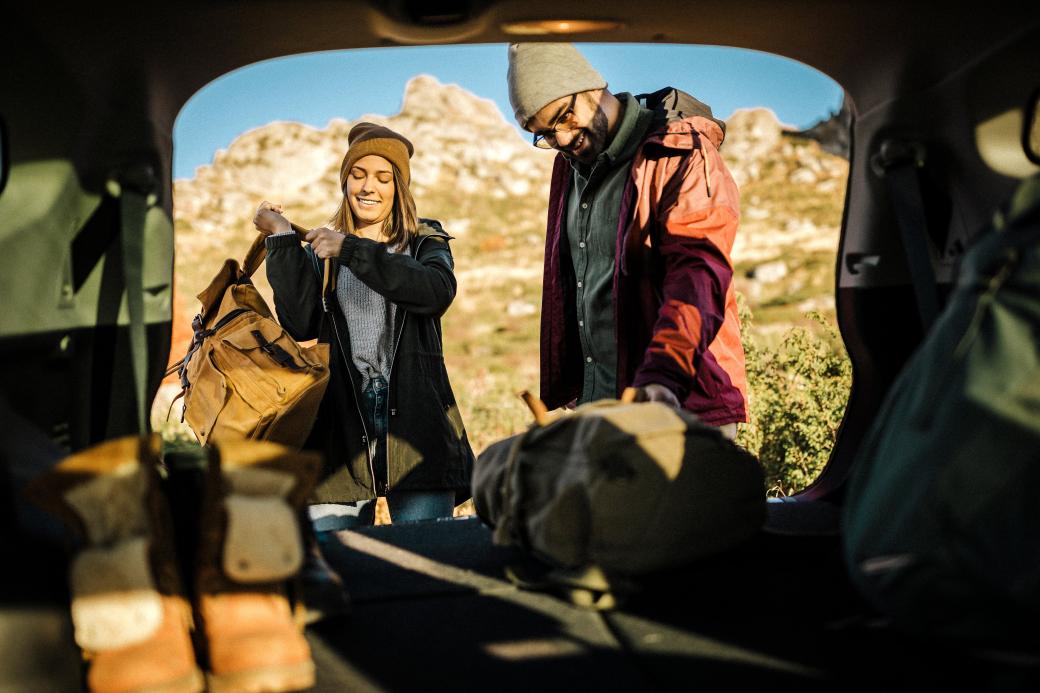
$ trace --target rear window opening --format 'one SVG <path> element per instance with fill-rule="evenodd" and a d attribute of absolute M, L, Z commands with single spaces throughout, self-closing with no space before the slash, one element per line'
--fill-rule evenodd
<path fill-rule="evenodd" d="M 506 45 L 375 49 L 292 56 L 241 68 L 204 87 L 183 108 L 176 124 L 174 206 L 177 263 L 172 362 L 184 358 L 201 292 L 228 256 L 241 259 L 255 235 L 250 219 L 263 198 L 282 203 L 290 220 L 309 228 L 326 224 L 338 203 L 338 169 L 350 127 L 360 119 L 386 124 L 413 140 L 412 187 L 420 216 L 438 219 L 452 236 L 458 297 L 443 318 L 445 361 L 474 452 L 529 426 L 530 414 L 515 393 L 538 388 L 539 321 L 548 180 L 555 152 L 537 149 L 513 121 L 506 94 Z M 792 495 L 812 483 L 827 462 L 851 387 L 851 368 L 835 323 L 834 274 L 847 179 L 850 117 L 839 85 L 813 69 L 791 60 L 752 51 L 714 47 L 587 44 L 578 47 L 607 80 L 610 91 L 640 93 L 672 85 L 697 97 L 728 123 L 722 154 L 741 191 L 741 224 L 732 253 L 748 368 L 750 423 L 740 426 L 737 440 L 762 460 L 770 496 Z M 168 438 L 194 442 L 195 436 L 180 420 L 176 375 L 163 384 L 153 406 L 153 424 Z M 273 309 L 270 291 L 262 269 L 254 278 Z M 469 505 L 456 508 L 456 514 L 472 513 Z"/>

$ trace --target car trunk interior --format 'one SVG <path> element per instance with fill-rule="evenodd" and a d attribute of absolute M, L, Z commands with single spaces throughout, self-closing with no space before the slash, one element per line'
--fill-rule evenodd
<path fill-rule="evenodd" d="M 388 526 L 342 533 L 328 556 L 344 577 L 353 602 L 351 614 L 307 628 L 318 667 L 318 690 L 373 689 L 691 688 L 758 683 L 826 688 L 1021 687 L 1037 683 L 1036 660 L 1017 647 L 974 649 L 898 633 L 854 593 L 841 559 L 840 504 L 854 455 L 885 393 L 923 334 L 896 219 L 869 161 L 886 138 L 920 142 L 929 153 L 921 177 L 940 257 L 940 294 L 948 290 L 960 254 L 1018 182 L 987 167 L 975 147 L 976 126 L 1028 102 L 1040 73 L 1040 19 L 1028 3 L 977 11 L 887 1 L 871 3 L 753 0 L 676 5 L 660 0 L 632 4 L 605 0 L 567 17 L 618 20 L 622 27 L 565 40 L 711 44 L 756 49 L 799 60 L 834 78 L 846 91 L 853 107 L 851 169 L 834 282 L 839 323 L 854 369 L 853 391 L 830 464 L 814 485 L 786 502 L 769 503 L 768 524 L 754 540 L 736 550 L 643 579 L 623 607 L 610 613 L 578 608 L 551 594 L 519 589 L 503 576 L 507 565 L 542 570 L 517 550 L 492 545 L 490 532 L 477 518 Z M 0 362 L 7 458 L 22 461 L 2 483 L 12 487 L 31 472 L 32 462 L 135 430 L 127 322 L 119 317 L 120 286 L 88 281 L 77 306 L 62 310 L 60 289 L 92 269 L 112 243 L 118 224 L 102 198 L 111 173 L 144 163 L 154 171 L 159 209 L 172 215 L 172 125 L 184 103 L 206 84 L 233 69 L 266 59 L 310 51 L 447 43 L 504 43 L 518 38 L 501 30 L 505 22 L 560 17 L 559 5 L 545 2 L 394 2 L 379 10 L 376 3 L 303 1 L 135 4 L 124 9 L 27 5 L 5 11 L 4 69 L 0 74 L 7 186 L 0 200 L 0 287 L 7 316 L 0 319 Z M 24 643 L 0 656 L 9 672 L 43 668 L 67 683 L 79 675 L 68 635 L 65 570 L 52 523 L 36 516 L 34 537 L 10 532 L 21 507 L 4 510 L 6 560 L 0 639 Z M 157 223 L 145 249 L 153 268 L 146 268 L 149 395 L 155 393 L 169 356 L 170 313 L 173 231 Z"/>

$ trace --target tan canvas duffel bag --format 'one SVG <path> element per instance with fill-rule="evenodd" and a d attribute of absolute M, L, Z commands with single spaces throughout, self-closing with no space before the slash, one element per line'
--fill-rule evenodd
<path fill-rule="evenodd" d="M 184 399 L 183 417 L 202 444 L 231 437 L 263 439 L 298 448 L 304 442 L 312 427 L 329 378 L 329 345 L 321 342 L 308 347 L 300 346 L 275 320 L 271 311 L 250 279 L 266 257 L 265 236 L 260 234 L 248 250 L 241 267 L 235 259 L 228 259 L 207 288 L 198 295 L 202 310 L 193 320 L 194 337 L 183 361 L 168 372 L 179 371 Z M 301 236 L 306 232 L 293 224 L 294 230 Z"/>

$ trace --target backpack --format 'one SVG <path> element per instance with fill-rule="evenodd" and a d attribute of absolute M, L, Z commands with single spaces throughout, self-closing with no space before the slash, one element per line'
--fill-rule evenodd
<path fill-rule="evenodd" d="M 965 639 L 1004 640 L 1034 630 L 1040 607 L 1040 176 L 1020 186 L 1007 212 L 997 217 L 995 232 L 984 236 L 963 258 L 957 284 L 944 311 L 892 387 L 855 460 L 844 509 L 844 557 L 855 585 L 872 603 L 906 630 Z"/>
<path fill-rule="evenodd" d="M 664 122 L 692 116 L 698 116 L 708 118 L 717 124 L 721 129 L 724 139 L 726 131 L 726 122 L 713 116 L 711 107 L 685 92 L 673 87 L 666 87 L 654 92 L 635 95 L 636 100 L 644 107 L 654 111 L 657 119 Z"/>
<path fill-rule="evenodd" d="M 250 279 L 266 256 L 265 236 L 261 233 L 251 245 L 240 268 L 236 260 L 229 258 L 207 288 L 198 297 L 203 307 L 192 323 L 194 334 L 186 356 L 176 368 L 180 375 L 184 402 L 182 419 L 186 421 L 202 444 L 232 437 L 262 439 L 298 448 L 304 443 L 312 427 L 329 378 L 329 345 L 321 342 L 308 347 L 300 346 L 275 320 L 269 308 Z"/>
<path fill-rule="evenodd" d="M 471 484 L 477 514 L 493 528 L 495 544 L 518 545 L 538 558 L 562 569 L 577 570 L 593 566 L 607 575 L 624 578 L 680 564 L 732 547 L 756 534 L 765 520 L 764 475 L 756 459 L 693 414 L 658 403 L 603 400 L 582 405 L 554 419 L 536 414 L 541 421 L 522 434 L 494 443 L 478 457 Z"/>

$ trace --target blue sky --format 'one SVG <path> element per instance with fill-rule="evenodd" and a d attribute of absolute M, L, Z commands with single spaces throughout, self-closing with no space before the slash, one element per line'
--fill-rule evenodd
<path fill-rule="evenodd" d="M 506 85 L 507 49 L 501 44 L 365 49 L 306 54 L 275 59 L 240 68 L 208 84 L 190 99 L 177 118 L 174 130 L 174 178 L 191 178 L 197 166 L 210 163 L 216 150 L 227 147 L 239 134 L 274 121 L 291 120 L 322 128 L 335 117 L 352 120 L 365 113 L 392 115 L 399 111 L 406 82 L 417 74 L 430 74 L 444 83 L 455 83 L 480 96 L 493 100 L 512 123 Z M 794 60 L 743 49 L 701 46 L 582 44 L 581 51 L 604 76 L 612 91 L 652 91 L 667 85 L 682 88 L 711 106 L 716 116 L 727 118 L 735 109 L 764 106 L 772 109 L 782 122 L 804 129 L 841 107 L 842 89 L 831 78 Z"/>

